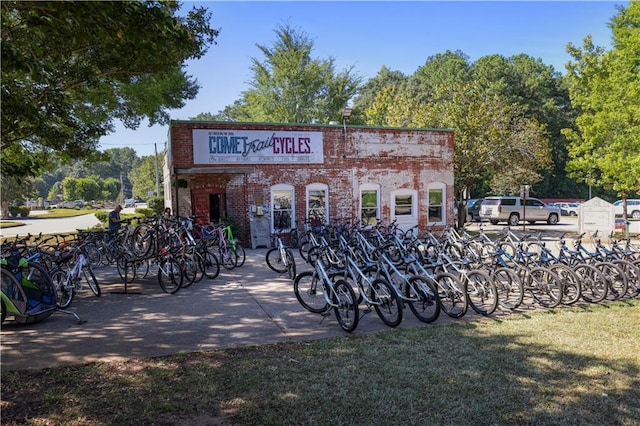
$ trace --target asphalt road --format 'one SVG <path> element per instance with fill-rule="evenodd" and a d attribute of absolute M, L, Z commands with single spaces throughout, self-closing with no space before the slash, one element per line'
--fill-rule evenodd
<path fill-rule="evenodd" d="M 64 233 L 75 232 L 80 229 L 88 229 L 100 223 L 94 214 L 90 214 L 79 216 L 64 218 L 47 218 L 47 211 L 43 210 L 41 211 L 37 210 L 31 212 L 30 216 L 26 218 L 19 218 L 10 220 L 13 222 L 20 222 L 24 225 L 13 227 L 0 229 L 0 237 L 15 237 L 16 235 L 23 236 L 30 234 L 37 235 L 41 232 L 44 234 Z M 133 213 L 135 209 L 131 208 L 127 208 L 122 211 L 124 213 Z"/>

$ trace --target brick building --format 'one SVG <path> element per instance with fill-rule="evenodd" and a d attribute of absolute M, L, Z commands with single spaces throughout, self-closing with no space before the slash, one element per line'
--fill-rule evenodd
<path fill-rule="evenodd" d="M 276 229 L 286 230 L 307 220 L 318 223 L 333 223 L 334 219 L 354 222 L 364 220 L 373 223 L 378 219 L 398 222 L 404 230 L 418 224 L 422 231 L 428 226 L 440 226 L 453 223 L 453 164 L 454 136 L 451 130 L 393 128 L 374 128 L 358 126 L 278 124 L 223 122 L 173 121 L 170 127 L 164 170 L 165 204 L 180 215 L 196 215 L 208 222 L 227 220 L 236 225 L 243 234 L 243 240 L 257 246 Z"/>

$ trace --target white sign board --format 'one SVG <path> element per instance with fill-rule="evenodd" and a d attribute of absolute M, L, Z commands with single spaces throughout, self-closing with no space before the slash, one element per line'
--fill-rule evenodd
<path fill-rule="evenodd" d="M 266 131 L 227 129 L 193 129 L 193 164 L 220 164 L 231 165 L 254 164 L 300 164 L 323 163 L 323 132 L 295 131 Z"/>
<path fill-rule="evenodd" d="M 613 205 L 597 197 L 596 197 L 580 205 L 579 210 L 579 233 L 586 232 L 592 233 L 598 231 L 600 235 L 607 235 L 615 230 L 615 217 Z"/>

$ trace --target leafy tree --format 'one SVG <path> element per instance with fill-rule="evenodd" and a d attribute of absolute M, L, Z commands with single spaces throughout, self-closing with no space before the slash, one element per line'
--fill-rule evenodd
<path fill-rule="evenodd" d="M 354 100 L 353 107 L 353 112 L 349 120 L 350 124 L 364 124 L 367 120 L 373 117 L 365 117 L 365 111 L 370 108 L 374 102 L 377 95 L 384 90 L 396 90 L 407 82 L 407 77 L 399 71 L 391 71 L 385 65 L 378 72 L 376 76 L 364 83 L 359 90 L 357 96 Z M 383 121 L 381 117 L 372 121 Z M 388 89 L 393 86 L 395 89 Z"/>
<path fill-rule="evenodd" d="M 156 156 L 147 156 L 142 158 L 140 165 L 133 169 L 129 175 L 129 178 L 133 185 L 133 196 L 147 199 L 150 192 L 155 194 L 157 190 L 156 179 L 156 165 L 158 168 L 158 177 L 160 180 L 160 188 L 162 191 L 162 179 L 160 167 L 164 160 L 164 155 L 160 154 L 158 157 L 158 163 L 156 164 Z"/>
<path fill-rule="evenodd" d="M 470 68 L 471 77 L 485 88 L 486 92 L 502 95 L 509 101 L 526 107 L 526 115 L 545 125 L 550 144 L 551 168 L 539 170 L 540 181 L 531 192 L 538 196 L 575 197 L 579 192 L 586 193 L 586 187 L 578 185 L 575 180 L 568 178 L 565 169 L 568 156 L 566 139 L 561 133 L 561 128 L 570 126 L 574 119 L 575 114 L 570 104 L 568 92 L 559 73 L 554 70 L 552 66 L 544 65 L 539 59 L 535 59 L 525 54 L 520 54 L 508 58 L 498 55 L 489 55 L 481 57 Z"/>
<path fill-rule="evenodd" d="M 62 184 L 62 188 L 63 200 L 68 201 L 72 201 L 77 199 L 81 196 L 78 191 L 78 180 L 79 179 L 75 178 L 68 177 L 63 179 Z"/>
<path fill-rule="evenodd" d="M 66 161 L 83 158 L 93 160 L 100 157 L 98 150 L 99 138 L 114 130 L 114 120 L 121 120 L 127 128 L 136 129 L 145 116 L 153 124 L 166 124 L 169 120 L 169 110 L 181 108 L 186 100 L 195 98 L 199 86 L 184 71 L 186 60 L 202 58 L 219 33 L 209 25 L 210 15 L 204 8 L 194 8 L 184 17 L 178 16 L 179 3 L 175 1 L 28 2 L 7 0 L 0 3 L 2 33 L 1 130 L 2 174 L 12 176 L 38 175 L 50 166 L 55 155 Z"/>
<path fill-rule="evenodd" d="M 102 193 L 102 186 L 100 182 L 100 178 L 97 176 L 87 176 L 89 177 L 77 178 L 77 192 L 78 198 L 85 201 L 96 200 L 100 200 Z"/>
<path fill-rule="evenodd" d="M 102 192 L 100 200 L 116 200 L 119 195 L 121 186 L 120 181 L 121 180 L 110 177 L 103 181 L 102 188 Z"/>
<path fill-rule="evenodd" d="M 225 109 L 223 113 L 234 121 L 257 121 L 295 123 L 309 123 L 318 122 L 327 123 L 333 120 L 341 120 L 342 110 L 357 91 L 362 79 L 353 73 L 353 67 L 340 72 L 335 71 L 334 59 L 312 59 L 313 41 L 303 32 L 297 31 L 288 26 L 278 26 L 275 31 L 278 38 L 272 47 L 256 44 L 266 59 L 262 61 L 252 57 L 253 78 L 249 83 L 252 88 L 242 93 L 242 99 Z"/>
<path fill-rule="evenodd" d="M 611 51 L 594 46 L 590 35 L 584 39 L 582 49 L 569 43 L 567 50 L 573 59 L 567 66 L 567 77 L 571 102 L 580 111 L 575 123 L 575 129 L 566 127 L 563 131 L 570 141 L 568 169 L 573 177 L 590 184 L 599 184 L 614 191 L 625 200 L 629 195 L 640 192 L 640 1 L 631 1 L 628 7 L 618 6 L 618 14 L 609 22 L 613 35 Z"/>

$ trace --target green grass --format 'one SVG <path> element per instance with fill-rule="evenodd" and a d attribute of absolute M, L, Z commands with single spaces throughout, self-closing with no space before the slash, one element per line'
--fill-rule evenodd
<path fill-rule="evenodd" d="M 99 363 L 47 369 L 4 372 L 2 376 L 2 425 L 30 424 L 105 425 L 191 424 L 283 425 L 464 424 L 497 425 L 636 425 L 640 423 L 640 299 L 515 315 L 505 318 L 384 331 L 379 333 L 305 342 L 285 343 L 156 358 L 132 359 L 125 362 Z"/>

